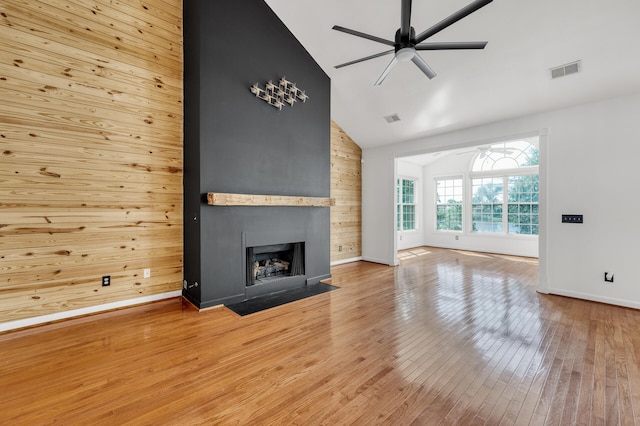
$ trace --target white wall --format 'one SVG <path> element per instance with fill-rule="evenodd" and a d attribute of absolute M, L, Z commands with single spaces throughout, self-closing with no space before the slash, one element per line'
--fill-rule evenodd
<path fill-rule="evenodd" d="M 477 152 L 471 148 L 465 155 L 448 155 L 444 154 L 437 160 L 426 165 L 423 170 L 424 182 L 424 192 L 423 197 L 426 208 L 424 210 L 424 245 L 478 251 L 534 257 L 538 257 L 538 238 L 534 236 L 506 235 L 496 235 L 468 232 L 451 232 L 435 231 L 435 225 L 436 221 L 435 208 L 430 206 L 435 206 L 435 178 L 460 177 L 468 184 L 471 163 Z M 469 200 L 471 195 L 467 194 L 465 199 Z"/>
<path fill-rule="evenodd" d="M 424 222 L 424 215 L 419 214 L 425 211 L 424 186 L 423 169 L 421 166 L 399 159 L 396 161 L 396 174 L 397 178 L 410 178 L 416 180 L 415 196 L 416 194 L 416 229 L 409 231 L 397 231 L 397 249 L 400 250 L 424 245 L 424 233 L 425 229 Z"/>
<path fill-rule="evenodd" d="M 394 158 L 430 151 L 482 144 L 540 131 L 548 142 L 540 150 L 540 178 L 542 187 L 539 243 L 540 273 L 539 291 L 640 308 L 640 273 L 636 266 L 640 252 L 640 231 L 634 219 L 640 208 L 640 198 L 636 192 L 640 178 L 637 173 L 640 158 L 640 93 L 494 123 L 450 133 L 363 151 L 363 259 L 389 264 L 397 264 L 396 244 L 393 225 Z M 584 224 L 561 224 L 562 213 L 584 214 Z M 605 283 L 602 276 L 605 271 L 615 274 L 615 283 Z"/>

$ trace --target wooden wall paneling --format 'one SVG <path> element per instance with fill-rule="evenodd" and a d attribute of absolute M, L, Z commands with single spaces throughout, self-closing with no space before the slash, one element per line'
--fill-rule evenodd
<path fill-rule="evenodd" d="M 124 2 L 72 0 L 68 2 L 18 0 L 0 5 L 0 143 L 0 322 L 25 318 L 178 290 L 182 287 L 183 250 L 182 185 L 183 112 L 182 107 L 182 25 L 181 2 L 156 0 Z M 101 287 L 101 276 L 111 275 L 111 286 Z M 142 278 L 143 268 L 151 268 L 151 278 Z"/>
<path fill-rule="evenodd" d="M 106 57 L 120 57 L 124 55 L 130 56 L 134 62 L 140 62 L 145 59 L 162 63 L 172 69 L 181 66 L 181 48 L 173 49 L 173 43 L 163 46 L 141 40 L 140 36 L 125 36 L 111 27 L 114 23 L 102 22 L 98 16 L 94 14 L 85 18 L 57 7 L 65 3 L 40 1 L 34 2 L 26 0 L 13 0 L 12 2 L 3 4 L 3 12 L 7 14 L 9 20 L 16 19 L 30 30 L 49 35 L 53 41 L 77 47 L 86 46 L 82 49 L 92 51 L 99 50 Z M 175 46 L 181 46 L 181 39 L 175 39 Z M 83 14 L 84 10 L 76 9 L 78 13 Z"/>
<path fill-rule="evenodd" d="M 361 165 L 362 153 L 361 149 L 335 122 L 331 122 L 331 198 L 335 199 L 335 205 L 331 207 L 330 213 L 331 229 L 331 248 L 330 257 L 332 262 L 360 257 L 362 255 L 361 238 Z"/>
<path fill-rule="evenodd" d="M 174 95 L 175 99 L 179 100 L 180 94 L 180 81 L 175 77 L 164 75 L 160 78 L 156 76 L 151 80 L 138 75 L 143 70 L 149 72 L 149 66 L 136 66 L 117 60 L 99 60 L 86 51 L 78 48 L 65 48 L 58 46 L 49 47 L 45 39 L 34 41 L 25 34 L 19 34 L 1 42 L 5 55 L 11 55 L 13 60 L 6 72 L 11 72 L 11 67 L 20 68 L 12 74 L 17 80 L 23 79 L 30 84 L 29 75 L 46 73 L 49 77 L 44 88 L 56 88 L 63 90 L 91 93 L 96 90 L 104 90 L 105 85 L 113 95 L 132 92 L 145 94 L 143 98 L 138 98 L 138 102 L 144 105 L 148 105 L 148 98 L 151 97 L 160 103 L 168 101 L 167 93 Z M 72 75 L 85 79 L 92 84 L 70 83 L 66 78 Z M 155 89 L 150 93 L 144 93 L 144 89 Z M 164 71 L 165 66 L 159 71 Z M 21 49 L 16 45 L 22 45 Z"/>
<path fill-rule="evenodd" d="M 171 32 L 181 32 L 182 28 L 182 0 L 169 0 L 153 2 L 149 2 L 144 0 L 130 0 L 118 5 L 117 10 L 127 15 L 133 19 L 137 19 L 150 25 L 151 30 L 160 27 Z M 104 12 L 104 10 L 109 8 L 113 0 L 95 0 L 95 7 L 100 8 L 99 12 Z M 90 4 L 86 0 L 82 3 Z"/>

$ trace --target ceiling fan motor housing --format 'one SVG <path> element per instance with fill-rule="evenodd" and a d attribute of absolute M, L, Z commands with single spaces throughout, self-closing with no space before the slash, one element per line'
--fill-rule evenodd
<path fill-rule="evenodd" d="M 395 51 L 397 52 L 402 49 L 408 47 L 415 47 L 416 44 L 415 39 L 415 31 L 413 27 L 410 27 L 410 32 L 406 37 L 402 37 L 401 30 L 402 29 L 398 29 L 395 35 L 395 44 L 394 42 Z"/>

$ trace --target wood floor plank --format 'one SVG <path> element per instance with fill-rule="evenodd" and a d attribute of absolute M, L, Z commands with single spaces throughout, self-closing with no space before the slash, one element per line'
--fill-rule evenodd
<path fill-rule="evenodd" d="M 76 424 L 407 425 L 557 425 L 640 424 L 640 311 L 537 293 L 537 261 L 532 259 L 427 247 L 402 251 L 398 268 L 360 261 L 333 267 L 331 282 L 338 290 L 242 317 L 223 307 L 200 312 L 179 298 L 0 334 L 0 424 Z"/>

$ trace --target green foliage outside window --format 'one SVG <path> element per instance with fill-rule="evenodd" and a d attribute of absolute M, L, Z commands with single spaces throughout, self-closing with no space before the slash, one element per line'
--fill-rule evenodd
<path fill-rule="evenodd" d="M 397 231 L 408 230 L 412 230 L 416 229 L 415 217 L 416 213 L 415 198 L 415 181 L 410 179 L 398 179 L 396 191 L 397 195 Z"/>
<path fill-rule="evenodd" d="M 462 217 L 463 207 L 463 179 L 441 179 L 436 181 L 436 211 L 437 215 L 436 226 L 436 230 L 458 231 L 462 231 L 463 223 Z"/>

